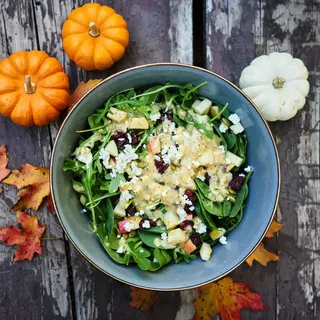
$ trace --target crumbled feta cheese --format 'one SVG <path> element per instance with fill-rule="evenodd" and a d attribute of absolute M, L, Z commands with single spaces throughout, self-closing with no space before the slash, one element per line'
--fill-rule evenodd
<path fill-rule="evenodd" d="M 219 129 L 221 133 L 224 133 L 230 128 L 223 123 L 221 123 L 219 127 Z"/>
<path fill-rule="evenodd" d="M 121 192 L 120 198 L 126 201 L 128 201 L 133 198 L 133 196 L 128 190 L 124 190 L 126 191 Z"/>
<path fill-rule="evenodd" d="M 162 240 L 166 240 L 168 237 L 167 233 L 165 232 L 164 231 L 161 235 L 161 238 Z"/>
<path fill-rule="evenodd" d="M 227 238 L 225 236 L 221 236 L 219 239 L 219 241 L 222 245 L 226 245 L 227 243 Z"/>
<path fill-rule="evenodd" d="M 225 152 L 225 147 L 222 145 L 221 144 L 218 148 L 222 150 L 222 152 Z"/>
<path fill-rule="evenodd" d="M 245 177 L 245 175 L 241 173 L 240 175 L 239 173 L 239 177 Z"/>
<path fill-rule="evenodd" d="M 138 155 L 135 152 L 131 145 L 127 144 L 122 152 L 116 157 L 115 172 L 119 173 L 123 173 L 126 169 L 127 165 L 133 161 L 134 160 L 138 159 Z"/>
<path fill-rule="evenodd" d="M 127 221 L 124 225 L 124 228 L 126 232 L 131 232 L 134 228 L 134 224 L 131 223 Z"/>
<path fill-rule="evenodd" d="M 186 205 L 192 206 L 193 203 L 192 202 L 187 196 L 188 195 L 183 195 L 183 199 L 182 202 L 185 206 Z"/>
<path fill-rule="evenodd" d="M 144 213 L 144 210 L 141 210 L 137 212 L 136 211 L 135 216 L 140 216 L 144 215 L 145 211 Z"/>
<path fill-rule="evenodd" d="M 127 133 L 126 136 L 128 140 L 129 144 L 133 143 L 132 142 L 132 138 L 130 133 Z"/>
<path fill-rule="evenodd" d="M 142 168 L 137 167 L 136 163 L 134 162 L 132 162 L 131 165 L 132 172 L 135 176 L 139 176 L 141 175 L 143 170 L 142 169 Z"/>
<path fill-rule="evenodd" d="M 143 144 L 143 148 L 145 149 L 146 148 L 146 144 Z"/>
<path fill-rule="evenodd" d="M 142 223 L 142 227 L 147 229 L 150 228 L 150 222 L 147 220 L 146 220 Z"/>
<path fill-rule="evenodd" d="M 176 133 L 176 127 L 174 122 L 173 121 L 170 125 L 170 130 L 169 128 L 170 132 L 171 133 Z"/>
<path fill-rule="evenodd" d="M 206 226 L 199 217 L 198 219 L 198 223 L 195 223 L 194 225 L 194 229 L 195 229 L 197 233 L 202 234 L 206 232 L 207 231 L 207 227 Z"/>
<path fill-rule="evenodd" d="M 124 139 L 126 138 L 120 138 L 117 140 L 122 141 L 126 140 Z"/>
<path fill-rule="evenodd" d="M 120 254 L 121 254 L 125 252 L 125 248 L 122 244 L 117 250 L 116 252 Z"/>
<path fill-rule="evenodd" d="M 101 159 L 103 164 L 106 169 L 109 169 L 113 167 L 110 164 L 110 156 L 109 152 L 106 151 L 104 147 L 103 150 L 102 148 L 99 154 L 99 159 Z"/>
<path fill-rule="evenodd" d="M 156 120 L 160 119 L 161 116 L 160 113 L 153 113 L 155 114 L 150 114 L 150 120 L 153 121 L 158 121 Z"/>
<path fill-rule="evenodd" d="M 118 234 L 117 237 L 119 239 L 122 237 Z"/>
<path fill-rule="evenodd" d="M 244 168 L 244 171 L 247 172 L 253 171 L 253 168 L 250 166 L 246 166 L 248 167 Z"/>
<path fill-rule="evenodd" d="M 93 160 L 93 156 L 91 152 L 90 148 L 86 147 L 78 147 L 75 151 L 75 153 L 76 159 L 83 163 L 88 167 L 92 162 Z"/>
<path fill-rule="evenodd" d="M 161 161 L 161 159 L 158 155 L 154 155 L 154 159 L 157 161 Z"/>
<path fill-rule="evenodd" d="M 201 180 L 201 181 L 205 181 L 205 176 L 203 176 L 197 175 L 197 178 Z"/>
<path fill-rule="evenodd" d="M 194 206 L 190 206 L 189 209 L 190 211 L 194 211 L 195 209 L 195 207 Z"/>
<path fill-rule="evenodd" d="M 112 178 L 115 178 L 117 175 L 116 169 L 114 167 L 110 173 L 110 177 Z"/>
<path fill-rule="evenodd" d="M 176 148 L 176 146 L 172 146 L 168 147 L 169 146 L 164 146 L 161 152 L 164 163 L 169 164 L 171 163 L 178 164 L 179 160 L 182 158 L 182 154 L 180 153 L 179 148 Z"/>
<path fill-rule="evenodd" d="M 158 263 L 158 261 L 155 257 L 153 260 L 153 263 Z"/>
<path fill-rule="evenodd" d="M 228 118 L 233 124 L 237 124 L 240 123 L 240 117 L 236 114 L 231 114 Z"/>
<path fill-rule="evenodd" d="M 180 219 L 180 221 L 182 221 L 186 220 L 186 211 L 182 208 L 181 207 L 177 209 L 177 213 Z"/>

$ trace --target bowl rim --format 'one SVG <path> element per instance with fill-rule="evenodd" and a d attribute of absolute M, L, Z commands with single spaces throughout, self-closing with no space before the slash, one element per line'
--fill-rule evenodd
<path fill-rule="evenodd" d="M 50 163 L 50 188 L 53 205 L 62 229 L 70 241 L 80 254 L 91 264 L 106 275 L 125 284 L 139 288 L 148 290 L 161 291 L 177 291 L 193 289 L 212 283 L 224 277 L 233 271 L 243 263 L 257 248 L 263 239 L 271 224 L 275 215 L 278 205 L 280 192 L 281 174 L 279 156 L 275 141 L 269 126 L 266 120 L 259 109 L 247 94 L 230 81 L 222 76 L 212 71 L 199 67 L 188 64 L 171 62 L 161 62 L 159 63 L 153 63 L 145 64 L 125 69 L 114 74 L 102 80 L 85 93 L 80 99 L 72 108 L 62 123 L 57 134 L 52 151 Z M 76 108 L 82 101 L 88 95 L 99 86 L 120 75 L 130 72 L 134 70 L 146 68 L 155 66 L 174 66 L 188 68 L 208 73 L 220 79 L 230 85 L 242 95 L 244 96 L 257 112 L 264 123 L 271 139 L 276 158 L 278 178 L 277 185 L 277 191 L 272 214 L 271 214 L 269 222 L 266 228 L 258 241 L 252 249 L 241 261 L 231 268 L 215 278 L 193 285 L 184 287 L 164 288 L 155 288 L 147 286 L 139 285 L 130 282 L 119 278 L 107 271 L 103 269 L 95 263 L 85 254 L 81 250 L 74 241 L 68 232 L 62 221 L 62 219 L 57 207 L 55 196 L 53 190 L 53 163 L 54 156 L 60 135 L 69 118 Z"/>

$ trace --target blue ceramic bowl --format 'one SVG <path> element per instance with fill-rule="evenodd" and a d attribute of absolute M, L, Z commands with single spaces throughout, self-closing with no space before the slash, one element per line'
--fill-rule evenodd
<path fill-rule="evenodd" d="M 55 143 L 51 164 L 51 188 L 55 207 L 63 229 L 73 244 L 85 258 L 100 270 L 108 275 L 125 283 L 138 287 L 159 290 L 181 290 L 196 287 L 216 280 L 226 275 L 242 263 L 255 249 L 263 238 L 273 218 L 277 205 L 279 193 L 280 181 L 279 162 L 275 144 L 267 124 L 251 100 L 233 84 L 220 76 L 204 69 L 180 64 L 161 63 L 141 66 L 126 70 L 107 78 L 91 90 L 80 100 L 75 108 L 69 113 L 60 130 Z M 183 84 L 189 83 L 196 85 L 206 80 L 208 84 L 200 88 L 200 95 L 216 100 L 224 104 L 228 102 L 230 110 L 240 116 L 248 138 L 248 164 L 254 168 L 254 173 L 249 183 L 249 193 L 243 219 L 239 226 L 228 235 L 228 242 L 226 246 L 218 244 L 214 246 L 211 261 L 205 262 L 198 258 L 190 263 L 170 264 L 156 273 L 146 272 L 135 266 L 125 266 L 117 264 L 111 260 L 92 231 L 87 217 L 80 213 L 81 207 L 77 196 L 72 188 L 69 175 L 62 171 L 64 161 L 73 151 L 77 145 L 78 137 L 76 130 L 87 128 L 87 118 L 113 94 L 117 92 L 131 87 L 138 88 L 169 82 Z"/>

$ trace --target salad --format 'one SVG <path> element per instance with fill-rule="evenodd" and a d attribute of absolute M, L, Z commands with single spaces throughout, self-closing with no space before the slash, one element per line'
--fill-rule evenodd
<path fill-rule="evenodd" d="M 247 139 L 238 115 L 230 112 L 227 106 L 200 96 L 197 90 L 207 83 L 202 83 L 197 86 L 172 84 L 168 83 L 143 90 L 128 89 L 117 93 L 109 98 L 104 105 L 88 118 L 89 129 L 78 131 L 81 137 L 78 146 L 70 158 L 65 160 L 63 171 L 72 171 L 72 186 L 79 196 L 83 212 L 91 219 L 93 229 L 108 255 L 119 264 L 136 264 L 143 270 L 156 271 L 172 261 L 176 263 L 183 261 L 189 262 L 198 255 L 205 261 L 211 258 L 213 245 L 218 242 L 223 245 L 227 244 L 227 234 L 237 227 L 242 219 L 246 198 L 248 194 L 248 181 L 252 173 L 251 167 L 246 165 Z"/>

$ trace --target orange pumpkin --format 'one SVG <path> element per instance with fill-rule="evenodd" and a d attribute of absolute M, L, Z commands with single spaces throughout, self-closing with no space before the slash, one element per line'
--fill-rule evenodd
<path fill-rule="evenodd" d="M 55 120 L 59 117 L 61 111 L 66 108 L 69 95 L 69 80 L 67 76 L 63 71 L 62 66 L 56 58 L 50 57 L 44 52 L 34 50 L 29 52 L 24 51 L 15 53 L 8 57 L 0 61 L 0 114 L 6 117 L 10 117 L 12 121 L 20 125 L 27 126 L 37 125 L 38 126 L 44 126 Z"/>
<path fill-rule="evenodd" d="M 71 12 L 63 26 L 62 32 L 63 42 L 63 47 L 69 58 L 72 60 L 80 67 L 87 70 L 102 70 L 111 67 L 114 63 L 122 58 L 129 41 L 129 35 L 126 23 L 122 16 L 116 13 L 112 8 L 93 3 L 89 3 L 77 8 Z"/>

